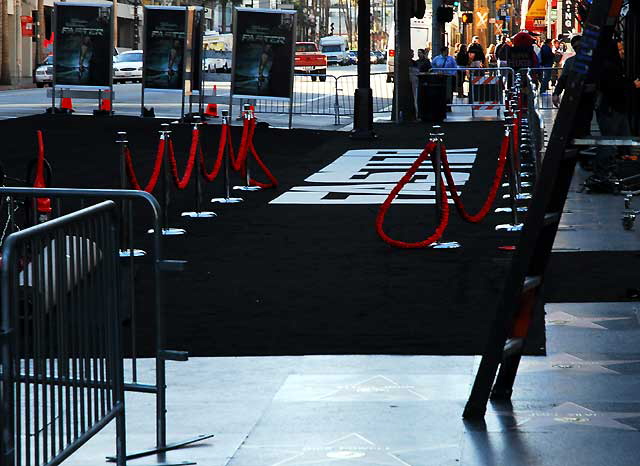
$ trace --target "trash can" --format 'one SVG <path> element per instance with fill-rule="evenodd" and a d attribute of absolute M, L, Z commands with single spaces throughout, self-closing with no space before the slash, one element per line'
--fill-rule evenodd
<path fill-rule="evenodd" d="M 425 122 L 441 122 L 446 118 L 447 104 L 447 76 L 440 74 L 430 74 L 427 73 L 418 75 L 418 91 L 417 95 L 418 105 L 418 117 Z"/>

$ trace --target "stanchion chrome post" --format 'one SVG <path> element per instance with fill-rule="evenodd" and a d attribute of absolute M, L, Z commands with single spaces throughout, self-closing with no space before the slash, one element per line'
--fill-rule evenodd
<path fill-rule="evenodd" d="M 432 132 L 429 133 L 429 140 L 436 143 L 435 151 L 432 155 L 434 161 L 435 193 L 435 206 L 436 218 L 440 219 L 442 214 L 442 200 L 443 200 L 441 188 L 442 178 L 442 168 L 441 151 L 444 134 L 441 130 L 440 126 L 434 125 L 436 126 L 432 126 Z M 460 243 L 454 241 L 450 242 L 436 242 L 429 246 L 430 248 L 439 249 L 453 249 L 461 247 Z"/>
<path fill-rule="evenodd" d="M 245 185 L 234 186 L 232 189 L 242 191 L 258 191 L 262 189 L 261 187 L 257 186 L 251 186 L 250 182 L 251 178 L 250 173 L 250 158 L 248 155 L 245 159 Z M 243 118 L 249 122 L 253 119 L 255 119 L 255 116 L 249 104 L 245 104 L 243 112 Z M 248 144 L 252 144 L 252 140 L 246 143 Z"/>
<path fill-rule="evenodd" d="M 509 140 L 507 155 L 509 162 L 509 193 L 511 218 L 512 222 L 509 224 L 501 224 L 494 227 L 498 231 L 521 231 L 523 224 L 518 222 L 518 209 L 516 197 L 516 185 L 515 170 L 516 172 L 515 160 L 513 156 L 513 144 L 514 130 L 513 115 L 510 115 L 505 118 L 505 133 Z"/>
<path fill-rule="evenodd" d="M 161 124 L 160 138 L 165 141 L 164 148 L 163 159 L 161 178 L 162 188 L 161 186 L 162 196 L 162 210 L 161 214 L 162 232 L 161 232 L 163 236 L 178 236 L 186 233 L 185 229 L 168 227 L 169 219 L 170 199 L 169 188 L 171 181 L 171 175 L 169 165 L 170 164 L 169 145 L 171 138 L 171 133 L 168 122 Z M 153 229 L 149 229 L 148 233 L 153 233 Z"/>
<path fill-rule="evenodd" d="M 199 148 L 201 151 L 200 140 L 198 139 L 195 158 L 196 157 L 194 169 L 196 172 L 191 175 L 195 176 L 195 211 L 181 213 L 181 217 L 200 218 L 212 218 L 217 216 L 217 214 L 211 211 L 203 211 L 201 206 L 202 190 L 202 182 L 201 169 L 198 150 Z M 200 117 L 199 115 L 193 115 L 192 117 L 194 121 L 193 127 L 193 131 L 200 131 L 201 126 Z"/>
<path fill-rule="evenodd" d="M 121 220 L 122 224 L 121 233 L 121 245 L 119 252 L 119 257 L 139 257 L 147 255 L 144 250 L 132 248 L 132 226 L 133 221 L 132 206 L 130 201 L 122 200 L 121 205 Z M 128 143 L 127 134 L 124 130 L 117 132 L 116 144 L 119 146 L 119 163 L 120 189 L 124 190 L 128 188 L 126 174 L 126 152 Z"/>
<path fill-rule="evenodd" d="M 225 198 L 215 198 L 211 199 L 211 203 L 232 204 L 243 202 L 243 199 L 238 197 L 230 197 L 231 186 L 230 181 L 230 155 L 225 147 L 223 149 L 225 180 Z M 222 123 L 221 132 L 229 128 L 230 120 L 229 115 L 229 111 L 225 110 L 221 111 L 222 117 Z M 229 130 L 228 138 L 231 138 L 231 134 Z"/>

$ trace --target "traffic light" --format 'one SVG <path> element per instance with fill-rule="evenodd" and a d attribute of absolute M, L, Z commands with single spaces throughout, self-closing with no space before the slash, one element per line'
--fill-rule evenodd
<path fill-rule="evenodd" d="M 462 13 L 461 18 L 462 23 L 465 24 L 469 24 L 473 23 L 473 13 L 471 12 L 464 12 L 466 13 Z"/>
<path fill-rule="evenodd" d="M 443 0 L 443 6 L 450 6 L 454 8 L 454 10 L 457 10 L 460 5 L 460 1 L 458 0 Z"/>
<path fill-rule="evenodd" d="M 438 7 L 436 15 L 437 19 L 437 21 L 443 23 L 450 22 L 453 20 L 453 16 L 454 12 L 452 7 L 443 6 L 439 7 Z"/>

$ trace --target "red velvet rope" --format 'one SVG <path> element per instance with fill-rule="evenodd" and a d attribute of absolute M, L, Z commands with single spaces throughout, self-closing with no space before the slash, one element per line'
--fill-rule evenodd
<path fill-rule="evenodd" d="M 158 181 L 164 156 L 165 140 L 161 137 L 158 147 L 156 157 L 152 174 L 150 179 L 146 186 L 142 188 L 138 181 L 134 170 L 130 148 L 126 147 L 125 150 L 125 164 L 130 183 L 133 188 L 137 190 L 143 190 L 149 193 L 152 193 Z"/>
<path fill-rule="evenodd" d="M 39 188 L 46 188 L 46 181 L 44 175 L 44 159 L 45 161 L 44 147 L 42 131 L 38 130 L 37 132 L 38 150 L 36 172 L 34 182 L 34 187 Z M 37 198 L 36 203 L 36 208 L 39 213 L 49 213 L 52 211 L 50 199 L 48 198 Z"/>
<path fill-rule="evenodd" d="M 501 183 L 507 158 L 507 153 L 509 145 L 509 138 L 506 134 L 502 140 L 500 152 L 498 158 L 498 164 L 494 178 L 488 195 L 483 205 L 477 214 L 471 215 L 466 211 L 462 201 L 458 193 L 458 189 L 454 181 L 449 165 L 445 146 L 441 144 L 441 157 L 448 186 L 457 209 L 462 218 L 466 221 L 472 223 L 479 223 L 484 219 L 490 210 L 494 202 Z"/>
<path fill-rule="evenodd" d="M 278 187 L 278 182 L 272 173 L 266 166 L 258 154 L 255 148 L 252 140 L 250 143 L 250 147 L 253 157 L 265 174 L 270 181 L 270 183 L 266 183 L 260 182 L 251 178 L 250 181 L 250 185 L 260 187 L 264 189 L 273 188 Z"/>
<path fill-rule="evenodd" d="M 195 128 L 192 132 L 192 137 L 187 164 L 185 171 L 182 177 L 179 178 L 173 143 L 171 139 L 169 139 L 169 159 L 172 176 L 175 184 L 179 190 L 183 190 L 188 186 L 195 163 L 196 155 L 199 148 L 199 130 Z"/>
<path fill-rule="evenodd" d="M 403 188 L 411 179 L 424 161 L 428 159 L 436 147 L 435 143 L 429 142 L 425 148 L 409 169 L 390 193 L 380 208 L 376 220 L 376 231 L 383 241 L 393 246 L 406 249 L 417 248 L 426 248 L 442 237 L 448 223 L 449 215 L 449 209 L 446 191 L 446 187 L 442 180 L 438 180 L 442 196 L 441 212 L 442 212 L 439 225 L 436 228 L 434 233 L 423 241 L 410 243 L 392 239 L 384 232 L 383 225 L 386 214 L 392 202 Z M 435 167 L 435 162 L 432 160 Z"/>
<path fill-rule="evenodd" d="M 243 122 L 243 128 L 240 146 L 237 153 L 237 157 L 231 156 L 232 166 L 235 171 L 243 171 L 249 147 L 248 142 L 252 139 L 254 126 L 249 122 L 254 120 L 244 119 Z"/>
<path fill-rule="evenodd" d="M 207 181 L 212 182 L 217 176 L 221 167 L 226 146 L 230 146 L 227 142 L 230 138 L 230 131 L 228 125 L 223 125 L 221 131 L 221 135 L 216 160 L 213 168 L 211 172 L 207 172 L 205 165 L 204 155 L 201 146 L 198 147 L 199 151 L 199 157 L 201 172 Z"/>

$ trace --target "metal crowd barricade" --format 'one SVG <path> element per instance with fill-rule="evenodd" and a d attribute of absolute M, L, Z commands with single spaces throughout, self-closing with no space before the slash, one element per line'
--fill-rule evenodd
<path fill-rule="evenodd" d="M 473 117 L 475 112 L 485 110 L 496 111 L 498 118 L 505 105 L 504 94 L 509 85 L 513 81 L 514 73 L 513 69 L 508 67 L 492 68 L 481 68 L 459 67 L 457 68 L 432 68 L 427 74 L 449 74 L 455 72 L 455 79 L 451 79 L 448 85 L 447 91 L 449 95 L 448 102 L 455 112 L 455 108 L 464 109 L 469 108 Z M 459 95 L 463 93 L 464 97 Z"/>
<path fill-rule="evenodd" d="M 345 75 L 341 76 L 327 75 L 294 74 L 294 90 L 292 106 L 287 102 L 262 99 L 233 99 L 233 106 L 240 108 L 245 104 L 253 105 L 256 113 L 279 114 L 308 115 L 321 115 L 334 116 L 335 124 L 340 124 L 340 117 L 354 115 L 354 96 L 357 85 L 357 75 Z M 371 85 L 373 96 L 373 113 L 391 113 L 393 94 L 393 83 L 387 83 L 387 73 L 371 73 Z M 222 105 L 228 105 L 230 101 L 229 94 L 204 97 L 204 102 Z M 198 98 L 196 95 L 192 101 L 197 102 Z"/>
<path fill-rule="evenodd" d="M 540 102 L 540 97 L 539 88 L 535 82 L 535 74 L 532 74 L 532 69 L 529 69 L 525 75 L 527 107 L 526 112 L 529 130 L 529 140 L 528 142 L 531 153 L 534 157 L 536 174 L 538 174 L 541 168 L 545 149 L 545 130 L 544 119 L 540 113 L 540 107 L 536 104 Z"/>
<path fill-rule="evenodd" d="M 537 92 L 535 103 L 536 108 L 543 110 L 555 110 L 556 108 L 553 104 L 552 99 L 552 95 L 558 80 L 562 73 L 562 67 L 538 67 L 536 68 L 528 68 L 527 73 L 530 82 L 533 88 L 535 88 Z"/>
<path fill-rule="evenodd" d="M 2 442 L 0 446 L 0 463 L 4 466 L 59 465 L 115 418 L 116 422 L 116 437 L 117 465 L 125 465 L 126 449 L 123 361 L 120 334 L 118 224 L 116 204 L 110 200 L 101 203 L 12 234 L 6 238 L 2 249 L 1 314 L 1 337 L 0 342 L 2 361 L 0 400 L 0 426 Z"/>
<path fill-rule="evenodd" d="M 113 199 L 119 203 L 122 215 L 120 234 L 120 254 L 124 263 L 122 287 L 123 314 L 128 321 L 131 329 L 130 347 L 131 367 L 131 379 L 123 382 L 126 391 L 155 394 L 156 398 L 156 448 L 128 455 L 128 459 L 135 458 L 182 447 L 212 437 L 212 435 L 201 435 L 182 441 L 167 444 L 166 393 L 166 375 L 165 364 L 167 360 L 185 361 L 189 358 L 186 352 L 170 350 L 166 348 L 166 337 L 163 277 L 164 271 L 181 271 L 184 267 L 185 261 L 163 259 L 161 227 L 161 208 L 154 196 L 143 191 L 131 190 L 94 189 L 37 188 L 0 187 L 0 199 L 6 201 L 11 212 L 21 204 L 34 203 L 31 211 L 35 211 L 36 198 L 50 198 L 54 217 L 76 207 L 61 204 L 63 200 L 74 201 L 82 208 L 87 203 L 108 199 Z M 135 248 L 133 201 L 144 202 L 151 211 L 151 226 L 153 231 L 151 246 L 152 261 L 150 266 L 154 284 L 153 297 L 153 314 L 155 318 L 155 382 L 151 384 L 141 382 L 138 377 L 138 323 L 135 295 L 134 259 L 140 251 Z M 136 220 L 142 218 L 139 212 L 136 212 Z"/>
<path fill-rule="evenodd" d="M 393 83 L 388 83 L 387 80 L 388 73 L 384 72 L 380 73 L 370 73 L 370 84 L 372 92 L 373 102 L 373 113 L 390 113 L 392 108 L 393 94 Z M 336 98 L 338 107 L 339 115 L 344 116 L 354 116 L 354 97 L 357 86 L 357 75 L 344 75 L 338 77 L 336 81 Z"/>

